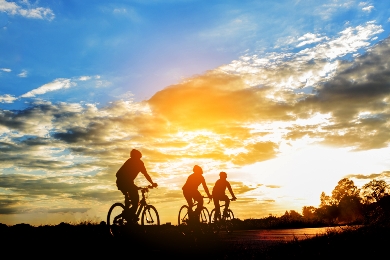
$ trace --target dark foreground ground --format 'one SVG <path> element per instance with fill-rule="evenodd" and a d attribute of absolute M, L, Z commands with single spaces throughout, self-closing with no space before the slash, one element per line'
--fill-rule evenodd
<path fill-rule="evenodd" d="M 347 228 L 302 240 L 298 239 L 289 242 L 283 241 L 273 241 L 246 239 L 230 239 L 228 234 L 222 233 L 217 235 L 207 234 L 184 235 L 174 226 L 151 227 L 146 229 L 140 227 L 133 229 L 119 238 L 110 237 L 106 225 L 72 225 L 63 223 L 59 225 L 34 227 L 22 224 L 9 227 L 0 224 L 0 245 L 2 256 L 11 254 L 19 259 L 19 257 L 61 258 L 68 257 L 76 258 L 107 257 L 113 258 L 118 257 L 139 257 L 143 259 L 273 259 L 287 258 L 292 259 L 369 259 L 381 258 L 388 259 L 390 243 L 390 227 L 374 226 L 357 228 Z"/>

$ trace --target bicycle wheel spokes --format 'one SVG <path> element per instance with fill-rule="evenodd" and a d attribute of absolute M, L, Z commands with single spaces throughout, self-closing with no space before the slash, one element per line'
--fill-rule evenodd
<path fill-rule="evenodd" d="M 199 218 L 200 223 L 207 224 L 209 223 L 209 213 L 207 209 L 207 208 L 204 207 L 201 212 Z"/>
<path fill-rule="evenodd" d="M 123 229 L 127 222 L 123 214 L 124 206 L 122 203 L 114 203 L 110 208 L 108 212 L 107 219 L 107 223 L 111 235 L 116 236 L 120 235 L 123 231 Z"/>
<path fill-rule="evenodd" d="M 142 225 L 160 225 L 160 222 L 158 213 L 155 207 L 151 205 L 147 205 L 149 206 L 146 206 L 144 210 L 143 210 L 141 222 Z"/>

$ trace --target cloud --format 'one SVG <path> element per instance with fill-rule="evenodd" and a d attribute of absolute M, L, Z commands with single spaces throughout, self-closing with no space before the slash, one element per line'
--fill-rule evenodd
<path fill-rule="evenodd" d="M 378 179 L 390 177 L 390 171 L 384 171 L 384 172 L 377 174 L 375 173 L 367 175 L 359 174 L 351 174 L 346 176 L 346 178 L 353 178 L 367 180 Z"/>
<path fill-rule="evenodd" d="M 301 42 L 295 47 L 301 47 L 305 45 L 320 42 L 327 39 L 329 38 L 325 36 L 321 37 L 322 36 L 318 34 L 308 33 L 297 39 Z"/>
<path fill-rule="evenodd" d="M 54 19 L 55 15 L 51 9 L 49 8 L 38 7 L 34 8 L 31 5 L 28 1 L 24 1 L 20 2 L 22 4 L 20 5 L 19 5 L 14 2 L 9 2 L 5 0 L 0 0 L 0 11 L 5 12 L 8 14 L 13 15 L 18 15 L 22 16 L 26 18 L 39 19 L 45 19 L 50 21 Z"/>
<path fill-rule="evenodd" d="M 12 103 L 16 100 L 19 99 L 11 95 L 7 94 L 5 95 L 0 96 L 0 103 Z"/>
<path fill-rule="evenodd" d="M 18 76 L 23 78 L 26 77 L 27 77 L 28 73 L 26 70 L 22 70 L 22 72 L 18 74 Z"/>
<path fill-rule="evenodd" d="M 21 97 L 26 98 L 35 97 L 36 95 L 40 95 L 44 94 L 48 92 L 69 88 L 76 85 L 77 84 L 73 82 L 72 83 L 70 79 L 59 78 L 38 88 L 21 95 Z"/>
<path fill-rule="evenodd" d="M 78 79 L 81 81 L 87 81 L 91 79 L 93 77 L 89 76 L 82 76 Z"/>
<path fill-rule="evenodd" d="M 11 72 L 11 69 L 7 68 L 0 68 L 0 71 L 7 72 Z"/>
<path fill-rule="evenodd" d="M 277 185 L 265 185 L 265 187 L 274 189 L 277 188 L 281 188 L 281 186 Z"/>
<path fill-rule="evenodd" d="M 368 12 L 370 13 L 375 7 L 371 5 L 372 6 L 367 6 L 362 8 L 363 11 Z"/>

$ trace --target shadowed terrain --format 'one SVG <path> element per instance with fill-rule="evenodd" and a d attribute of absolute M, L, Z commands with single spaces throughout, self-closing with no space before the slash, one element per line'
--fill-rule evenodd
<path fill-rule="evenodd" d="M 20 224 L 12 226 L 0 225 L 2 248 L 11 249 L 19 256 L 48 256 L 52 255 L 74 257 L 106 257 L 135 256 L 150 259 L 156 257 L 167 257 L 174 259 L 181 257 L 189 259 L 281 259 L 286 257 L 294 259 L 329 259 L 337 256 L 356 259 L 378 257 L 387 252 L 387 238 L 390 232 L 390 228 L 386 226 L 367 226 L 359 228 L 344 228 L 303 240 L 297 239 L 288 242 L 279 240 L 269 241 L 245 239 L 239 240 L 229 239 L 229 234 L 207 235 L 198 234 L 183 236 L 175 226 L 163 226 L 146 228 L 142 227 L 133 228 L 130 232 L 118 238 L 111 237 L 105 224 L 84 224 L 74 225 L 62 223 L 55 226 L 44 226 L 34 227 L 27 224 Z"/>

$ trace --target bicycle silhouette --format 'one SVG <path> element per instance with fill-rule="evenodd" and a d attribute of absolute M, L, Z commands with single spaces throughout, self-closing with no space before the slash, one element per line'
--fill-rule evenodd
<path fill-rule="evenodd" d="M 131 220 L 132 216 L 126 216 L 125 211 L 125 207 L 123 203 L 118 202 L 113 204 L 110 208 L 107 215 L 107 224 L 109 228 L 111 235 L 116 236 L 121 235 L 124 231 L 124 227 L 128 226 L 135 223 L 136 225 L 142 210 L 141 223 L 142 226 L 153 225 L 160 225 L 159 215 L 155 207 L 152 205 L 147 204 L 146 200 L 145 193 L 149 193 L 147 192 L 154 187 L 150 185 L 146 187 L 138 187 L 138 190 L 141 190 L 142 195 L 142 199 L 140 200 L 138 208 L 136 213 L 137 219 L 136 221 Z"/>
<path fill-rule="evenodd" d="M 214 234 L 218 234 L 221 229 L 225 229 L 227 233 L 229 233 L 233 232 L 233 224 L 232 220 L 234 219 L 234 215 L 231 209 L 227 208 L 225 204 L 220 206 L 220 213 L 223 206 L 224 208 L 223 213 L 221 218 L 220 214 L 216 216 L 216 209 L 214 208 L 211 212 L 209 221 L 211 230 Z M 231 199 L 229 200 L 233 201 L 235 200 Z"/>
<path fill-rule="evenodd" d="M 184 205 L 180 208 L 178 216 L 178 226 L 181 232 L 185 235 L 191 233 L 195 231 L 199 231 L 203 233 L 206 233 L 207 231 L 210 217 L 209 212 L 207 208 L 203 206 L 203 207 L 199 215 L 200 216 L 196 216 L 194 208 L 196 207 L 198 203 L 194 201 L 193 202 L 193 206 L 192 204 L 191 211 L 188 205 Z M 197 217 L 199 217 L 198 221 L 197 222 Z M 207 197 L 202 197 L 205 198 L 209 198 Z M 207 203 L 210 203 L 210 199 L 209 202 Z"/>

